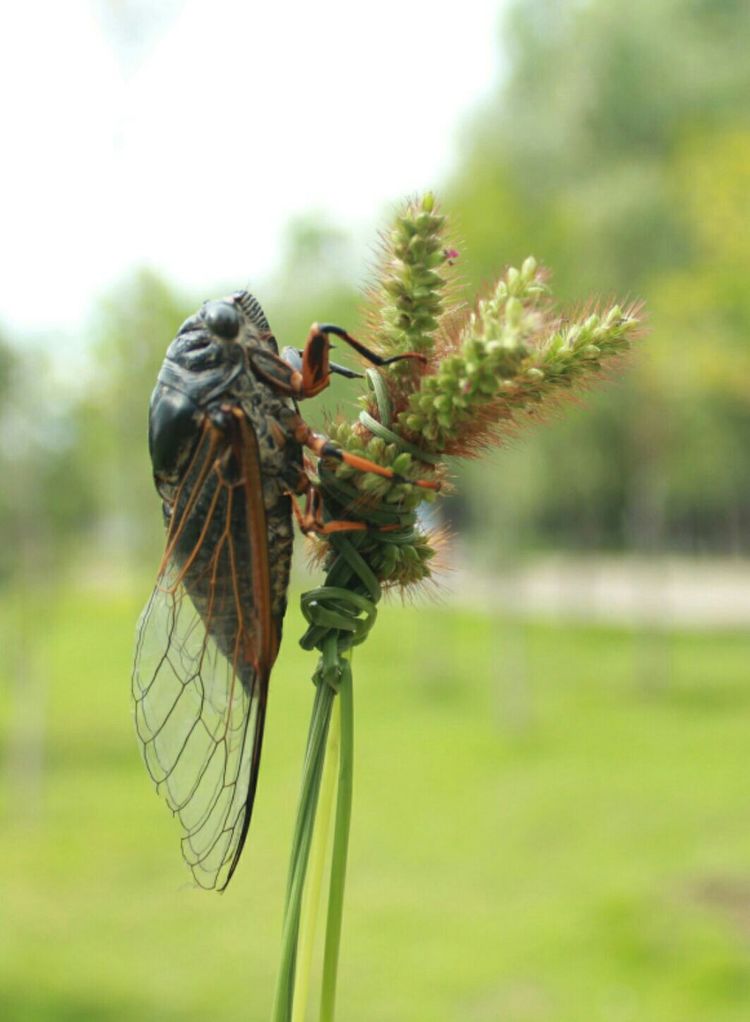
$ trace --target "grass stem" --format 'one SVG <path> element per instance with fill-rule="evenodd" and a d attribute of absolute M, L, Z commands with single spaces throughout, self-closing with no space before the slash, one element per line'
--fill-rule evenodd
<path fill-rule="evenodd" d="M 309 989 L 323 877 L 329 840 L 340 753 L 340 700 L 336 699 L 333 703 L 317 811 L 315 820 L 307 879 L 304 889 L 297 956 L 297 967 L 293 997 L 292 1022 L 304 1022 L 309 998 Z"/>
<path fill-rule="evenodd" d="M 342 924 L 343 908 L 351 814 L 353 781 L 353 687 L 349 653 L 342 655 L 342 676 L 339 691 L 340 743 L 338 779 L 338 787 L 331 867 L 331 874 L 322 981 L 320 1022 L 333 1022 Z"/>
<path fill-rule="evenodd" d="M 282 954 L 272 1017 L 273 1022 L 291 1022 L 302 898 L 323 769 L 328 728 L 335 694 L 328 685 L 320 684 L 317 688 L 308 737 L 301 791 L 292 849 L 282 940 Z"/>

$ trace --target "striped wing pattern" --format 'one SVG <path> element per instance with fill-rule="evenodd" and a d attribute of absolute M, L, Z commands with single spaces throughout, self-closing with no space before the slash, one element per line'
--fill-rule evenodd
<path fill-rule="evenodd" d="M 200 888 L 224 888 L 234 872 L 247 835 L 256 787 L 265 716 L 268 676 L 276 647 L 269 606 L 267 538 L 255 436 L 244 418 L 234 421 L 229 437 L 219 436 L 207 425 L 195 456 L 177 492 L 162 570 L 139 623 L 132 683 L 136 729 L 147 768 L 157 790 L 182 825 L 182 854 Z"/>

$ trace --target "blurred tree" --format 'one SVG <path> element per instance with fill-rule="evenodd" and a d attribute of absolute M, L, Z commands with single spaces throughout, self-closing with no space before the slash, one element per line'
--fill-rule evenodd
<path fill-rule="evenodd" d="M 498 254 L 513 262 L 531 251 L 555 270 L 555 288 L 568 299 L 592 291 L 642 294 L 651 312 L 652 335 L 625 382 L 597 397 L 590 416 L 568 415 L 557 429 L 541 432 L 525 445 L 524 457 L 537 471 L 523 470 L 525 493 L 520 532 L 543 541 L 585 547 L 629 544 L 648 550 L 671 543 L 736 549 L 750 510 L 750 488 L 745 467 L 737 464 L 739 437 L 747 434 L 747 391 L 738 394 L 748 353 L 744 279 L 750 267 L 746 236 L 739 228 L 747 201 L 747 96 L 750 92 L 750 63 L 746 58 L 750 8 L 738 0 L 637 0 L 626 7 L 596 0 L 580 3 L 533 0 L 515 5 L 505 23 L 504 42 L 510 58 L 510 69 L 497 95 L 477 114 L 465 135 L 465 158 L 447 193 L 448 207 L 456 209 L 468 250 L 467 276 L 482 281 L 495 272 Z M 510 476 L 520 468 L 512 455 L 499 463 L 494 499 L 512 508 Z"/>
<path fill-rule="evenodd" d="M 687 133 L 745 119 L 750 77 L 745 45 L 750 29 L 750 8 L 737 0 L 717 4 L 695 0 L 636 0 L 626 7 L 595 0 L 580 3 L 533 0 L 515 5 L 508 16 L 503 40 L 510 57 L 510 72 L 496 97 L 475 117 L 466 134 L 466 156 L 450 192 L 467 225 L 482 218 L 496 229 L 492 234 L 485 226 L 483 246 L 470 235 L 473 270 L 481 278 L 495 272 L 498 243 L 511 242 L 510 260 L 516 257 L 515 246 L 541 246 L 546 260 L 556 267 L 557 287 L 571 297 L 597 289 L 605 292 L 626 283 L 641 292 L 659 269 L 689 262 L 693 253 L 682 210 L 673 203 L 674 158 Z"/>
<path fill-rule="evenodd" d="M 142 270 L 123 281 L 101 300 L 94 314 L 94 369 L 87 395 L 76 412 L 83 440 L 82 458 L 91 469 L 101 514 L 97 547 L 115 563 L 138 568 L 157 559 L 163 540 L 158 504 L 151 479 L 147 449 L 147 404 L 168 344 L 183 321 L 200 303 L 180 295 L 151 270 Z"/>
<path fill-rule="evenodd" d="M 338 321 L 351 323 L 357 312 L 356 284 L 352 278 L 351 267 L 356 264 L 351 238 L 344 229 L 332 223 L 320 212 L 294 218 L 288 226 L 282 244 L 282 257 L 278 270 L 263 288 L 263 295 L 258 294 L 281 346 L 302 344 L 312 321 Z"/>
<path fill-rule="evenodd" d="M 7 729 L 0 744 L 11 812 L 35 819 L 41 814 L 46 702 L 51 666 L 44 658 L 41 642 L 54 617 L 76 544 L 90 522 L 95 509 L 87 473 L 79 455 L 80 443 L 65 395 L 50 368 L 49 358 L 41 349 L 13 349 L 0 337 L 0 471 L 4 483 L 0 490 L 0 595 L 4 612 L 0 617 L 0 646 L 6 653 L 0 664 L 1 687 L 7 695 Z"/>
<path fill-rule="evenodd" d="M 0 409 L 4 406 L 10 389 L 14 356 L 13 351 L 4 339 L 0 335 Z"/>
<path fill-rule="evenodd" d="M 351 237 L 339 226 L 330 222 L 323 213 L 313 213 L 292 220 L 287 229 L 282 248 L 282 259 L 277 271 L 257 293 L 281 348 L 288 346 L 302 347 L 312 322 L 337 322 L 356 334 L 363 329 L 359 310 L 360 300 L 350 267 L 358 265 Z M 305 407 L 305 415 L 314 426 L 324 428 L 326 419 L 336 414 L 338 407 L 354 399 L 355 395 L 350 381 L 334 377 L 328 390 Z M 358 368 L 358 363 L 345 344 L 336 348 L 336 360 Z"/>
<path fill-rule="evenodd" d="M 693 134 L 678 151 L 675 161 L 674 196 L 690 228 L 696 255 L 691 265 L 664 275 L 655 282 L 652 305 L 659 328 L 652 369 L 653 377 L 673 396 L 673 429 L 678 436 L 691 438 L 690 444 L 676 445 L 670 464 L 670 519 L 680 531 L 690 531 L 703 543 L 717 527 L 728 538 L 731 548 L 742 549 L 750 532 L 750 466 L 745 452 L 750 434 L 750 403 L 747 381 L 750 376 L 750 294 L 747 283 L 750 266 L 750 243 L 745 226 L 750 218 L 750 128 L 732 126 L 727 128 Z"/>
<path fill-rule="evenodd" d="M 0 491 L 0 528 L 5 539 L 0 549 L 0 583 L 23 577 L 30 585 L 49 585 L 49 577 L 64 568 L 71 542 L 90 524 L 93 514 L 92 495 L 85 470 L 79 457 L 80 439 L 67 397 L 63 394 L 51 369 L 49 355 L 41 349 L 29 348 L 21 351 L 0 338 L 0 434 L 3 440 L 0 450 L 0 469 L 4 483 Z"/>

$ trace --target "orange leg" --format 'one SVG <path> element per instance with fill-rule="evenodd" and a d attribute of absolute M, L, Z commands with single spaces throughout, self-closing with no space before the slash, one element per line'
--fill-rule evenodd
<path fill-rule="evenodd" d="M 323 505 L 321 495 L 315 486 L 311 482 L 306 495 L 305 507 L 303 511 L 294 492 L 289 492 L 293 511 L 301 531 L 306 535 L 313 532 L 319 535 L 327 535 L 340 532 L 367 531 L 373 528 L 364 522 L 340 519 L 326 522 L 323 518 Z M 395 525 L 386 525 L 373 530 L 387 532 L 397 530 L 401 526 Z"/>
<path fill-rule="evenodd" d="M 376 366 L 384 366 L 406 359 L 415 359 L 426 363 L 426 357 L 417 353 L 410 353 L 384 358 L 354 338 L 344 329 L 332 324 L 319 325 L 315 323 L 311 328 L 304 348 L 301 354 L 290 348 L 284 350 L 284 357 L 293 370 L 294 387 L 298 388 L 297 397 L 304 398 L 315 396 L 329 385 L 331 372 L 336 372 L 346 376 L 360 375 L 330 362 L 330 345 L 329 334 L 339 337 L 352 347 L 361 355 Z"/>
<path fill-rule="evenodd" d="M 365 531 L 368 527 L 366 523 L 362 522 L 340 520 L 327 522 L 323 520 L 321 496 L 311 482 L 306 495 L 305 507 L 303 511 L 295 494 L 289 493 L 292 503 L 293 511 L 301 531 L 306 535 L 312 532 L 322 535 L 345 531 Z"/>
<path fill-rule="evenodd" d="M 372 473 L 399 483 L 406 483 L 427 489 L 438 490 L 442 487 L 439 480 L 411 480 L 396 473 L 391 469 L 373 462 L 368 459 L 345 450 L 339 447 L 322 435 L 314 433 L 308 425 L 300 417 L 295 436 L 298 442 L 308 447 L 317 457 L 332 458 L 342 462 L 360 471 Z"/>

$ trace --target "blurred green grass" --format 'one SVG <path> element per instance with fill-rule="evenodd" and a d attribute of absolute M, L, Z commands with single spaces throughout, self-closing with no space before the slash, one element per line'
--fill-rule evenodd
<path fill-rule="evenodd" d="M 582 1019 L 649 1022 L 746 1022 L 750 1008 L 750 804 L 747 770 L 750 636 L 729 634 L 674 634 L 655 639 L 670 670 L 659 684 L 640 681 L 644 639 L 625 630 L 518 623 L 444 608 L 385 606 L 369 643 L 355 654 L 356 748 L 355 802 L 339 999 L 340 1018 L 369 1022 L 578 1022 Z M 274 672 L 263 767 L 251 837 L 236 879 L 223 897 L 193 891 L 179 856 L 177 826 L 152 792 L 133 737 L 128 680 L 137 600 L 79 594 L 69 596 L 44 620 L 38 650 L 47 689 L 45 742 L 39 805 L 20 805 L 14 770 L 5 770 L 0 838 L 0 1017 L 8 1022 L 267 1019 L 272 1002 L 287 859 L 310 701 L 312 658 L 295 644 L 303 628 L 293 600 L 279 662 Z M 2 684 L 3 749 L 14 724 L 10 685 Z"/>

